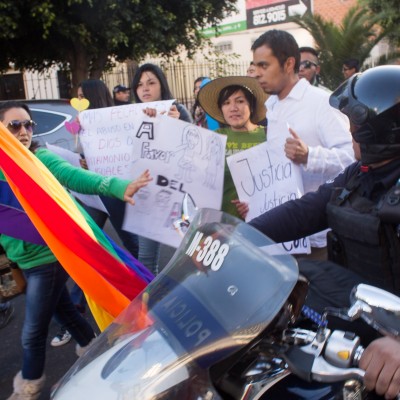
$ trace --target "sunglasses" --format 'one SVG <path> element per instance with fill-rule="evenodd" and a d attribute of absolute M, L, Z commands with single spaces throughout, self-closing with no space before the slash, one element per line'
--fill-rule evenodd
<path fill-rule="evenodd" d="M 33 130 L 36 125 L 36 123 L 32 120 L 25 120 L 21 121 L 17 120 L 11 120 L 7 126 L 11 133 L 15 135 L 15 134 L 19 133 L 23 125 L 28 132 L 33 132 Z"/>
<path fill-rule="evenodd" d="M 309 69 L 313 66 L 317 67 L 318 65 L 315 63 L 311 61 L 307 60 L 300 62 L 300 67 L 305 67 L 303 68 Z"/>

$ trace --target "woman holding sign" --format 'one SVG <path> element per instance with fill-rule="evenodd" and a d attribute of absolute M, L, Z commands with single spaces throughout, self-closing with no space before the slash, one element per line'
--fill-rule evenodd
<path fill-rule="evenodd" d="M 81 354 L 95 336 L 92 327 L 80 314 L 72 302 L 66 286 L 68 275 L 48 246 L 37 236 L 27 238 L 23 235 L 29 226 L 21 224 L 19 233 L 0 234 L 0 244 L 4 249 L 8 258 L 22 269 L 27 282 L 25 317 L 22 332 L 23 362 L 21 370 L 14 379 L 14 392 L 10 399 L 38 399 L 45 380 L 44 369 L 48 329 L 52 316 L 69 331 L 77 343 L 77 355 Z M 32 140 L 33 129 L 35 125 L 27 104 L 11 101 L 0 104 L 0 120 L 21 144 L 31 151 L 50 171 L 62 185 L 75 191 L 88 194 L 101 194 L 115 197 L 134 205 L 133 195 L 151 180 L 147 170 L 138 179 L 132 182 L 116 178 L 104 177 L 81 168 L 77 168 L 45 148 L 39 148 Z M 16 200 L 7 183 L 4 174 L 0 171 L 2 202 L 12 208 L 17 207 Z M 95 233 L 96 224 L 86 215 L 86 221 Z M 4 216 L 2 222 L 9 223 Z"/>
<path fill-rule="evenodd" d="M 254 78 L 241 76 L 234 77 L 225 77 L 216 79 L 208 83 L 200 89 L 198 96 L 198 101 L 205 112 L 224 126 L 226 126 L 215 131 L 227 135 L 226 153 L 226 157 L 234 153 L 247 149 L 265 141 L 266 137 L 265 127 L 258 123 L 265 119 L 266 111 L 264 104 L 267 98 L 267 96 Z M 225 171 L 222 210 L 236 216 L 244 219 L 248 211 L 248 203 L 240 202 L 228 167 L 225 161 Z"/>
<path fill-rule="evenodd" d="M 135 103 L 146 103 L 164 100 L 170 100 L 174 98 L 170 90 L 166 77 L 159 67 L 151 63 L 147 63 L 139 67 L 135 73 L 131 87 Z M 139 237 L 139 261 L 149 269 L 155 276 L 158 272 L 158 265 L 160 250 L 160 243 L 149 238 Z M 188 122 L 193 122 L 189 111 L 180 103 L 174 102 L 167 115 Z M 144 111 L 148 116 L 156 116 L 156 110 L 148 108 Z"/>
<path fill-rule="evenodd" d="M 133 79 L 132 86 L 133 94 L 135 103 L 145 103 L 164 100 L 170 100 L 174 98 L 170 90 L 166 77 L 160 68 L 156 65 L 148 63 L 139 67 L 136 72 Z M 184 105 L 174 102 L 167 114 L 168 116 L 188 122 L 193 122 L 191 115 Z M 153 116 L 156 114 L 149 112 L 148 115 Z"/>
<path fill-rule="evenodd" d="M 125 248 L 136 258 L 138 258 L 138 236 L 130 232 L 126 231 L 122 228 L 125 206 L 120 200 L 107 197 L 102 197 L 102 200 L 109 214 L 85 205 L 82 205 L 85 209 L 98 225 L 103 228 L 108 218 L 122 242 Z M 114 106 L 113 99 L 109 90 L 103 81 L 96 79 L 88 79 L 83 81 L 79 84 L 77 94 L 79 99 L 86 98 L 89 102 L 89 109 L 96 109 Z M 79 296 L 76 296 L 77 303 L 79 303 Z"/>
<path fill-rule="evenodd" d="M 92 218 L 100 228 L 104 228 L 108 218 L 126 250 L 130 252 L 134 258 L 138 258 L 139 241 L 137 235 L 122 229 L 125 208 L 124 204 L 120 199 L 103 196 L 100 197 L 107 210 L 108 214 L 102 211 L 82 203 L 79 203 Z M 87 99 L 89 102 L 89 109 L 96 109 L 114 106 L 114 101 L 108 88 L 102 80 L 98 79 L 88 79 L 81 82 L 78 87 L 77 94 L 79 99 Z M 73 302 L 80 312 L 84 314 L 86 307 L 86 300 L 83 292 L 75 283 L 71 289 L 71 297 Z M 71 336 L 64 326 L 51 341 L 51 346 L 60 346 L 69 342 Z M 88 169 L 85 158 L 80 159 L 83 168 Z"/>

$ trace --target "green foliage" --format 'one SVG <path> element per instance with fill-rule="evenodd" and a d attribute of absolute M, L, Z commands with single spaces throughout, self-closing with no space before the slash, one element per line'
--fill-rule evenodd
<path fill-rule="evenodd" d="M 114 62 L 128 59 L 139 60 L 147 54 L 153 55 L 170 56 L 176 54 L 179 49 L 186 48 L 190 55 L 202 42 L 200 30 L 209 24 L 216 25 L 228 13 L 235 10 L 236 0 L 60 0 L 8 0 L 0 2 L 0 45 L 3 51 L 3 56 L 0 61 L 0 69 L 5 70 L 12 61 L 17 69 L 33 69 L 42 71 L 55 64 L 63 66 L 71 71 L 74 87 L 80 81 L 89 77 L 100 77 L 102 72 Z"/>
<path fill-rule="evenodd" d="M 372 14 L 368 8 L 356 6 L 350 9 L 340 25 L 336 25 L 330 21 L 326 21 L 319 15 L 308 15 L 302 18 L 298 16 L 292 18 L 292 21 L 308 31 L 314 39 L 316 49 L 320 52 L 319 56 L 321 64 L 321 77 L 324 85 L 334 90 L 344 79 L 341 71 L 343 60 L 350 58 L 355 58 L 359 60 L 361 65 L 370 55 L 372 49 L 375 45 L 389 34 L 390 30 L 382 27 L 378 25 L 381 20 L 381 14 Z"/>
<path fill-rule="evenodd" d="M 4 1 L 0 1 L 0 38 L 8 38 L 13 39 L 16 35 L 16 31 L 18 27 L 16 21 L 19 19 L 20 15 L 17 8 L 15 8 L 13 2 Z"/>
<path fill-rule="evenodd" d="M 359 0 L 361 5 L 370 9 L 372 13 L 379 14 L 381 15 L 380 25 L 390 31 L 388 35 L 391 42 L 396 46 L 400 46 L 400 2 L 397 0 Z"/>

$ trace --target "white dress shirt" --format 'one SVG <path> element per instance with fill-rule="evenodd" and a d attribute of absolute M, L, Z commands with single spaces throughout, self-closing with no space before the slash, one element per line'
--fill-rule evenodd
<path fill-rule="evenodd" d="M 302 174 L 304 193 L 316 190 L 322 184 L 338 175 L 343 169 L 354 161 L 354 154 L 348 118 L 343 114 L 329 105 L 329 93 L 312 85 L 303 77 L 292 89 L 288 96 L 281 100 L 275 95 L 271 95 L 266 102 L 268 124 L 267 131 L 267 142 L 276 145 L 282 145 L 282 151 L 284 156 L 284 145 L 287 137 L 291 137 L 288 126 L 303 140 L 308 147 L 309 151 L 307 164 L 302 166 Z M 310 236 L 311 247 L 326 247 L 326 232 Z"/>

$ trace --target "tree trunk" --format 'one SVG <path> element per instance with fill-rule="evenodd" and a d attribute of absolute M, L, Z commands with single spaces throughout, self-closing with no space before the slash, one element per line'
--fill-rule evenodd
<path fill-rule="evenodd" d="M 75 44 L 74 48 L 71 53 L 69 62 L 71 71 L 72 95 L 75 96 L 77 95 L 77 89 L 80 83 L 84 80 L 88 79 L 89 75 L 89 69 L 90 61 L 86 51 L 84 47 L 79 44 Z"/>
<path fill-rule="evenodd" d="M 108 59 L 108 55 L 107 51 L 101 51 L 95 59 L 92 59 L 92 61 L 90 71 L 90 75 L 89 73 L 90 78 L 99 79 L 101 79 L 101 77 L 103 73 L 107 63 Z"/>
<path fill-rule="evenodd" d="M 128 59 L 127 61 L 126 59 L 128 74 L 128 78 L 129 86 L 131 85 L 134 76 L 138 67 L 138 62 L 134 60 L 130 59 Z"/>

